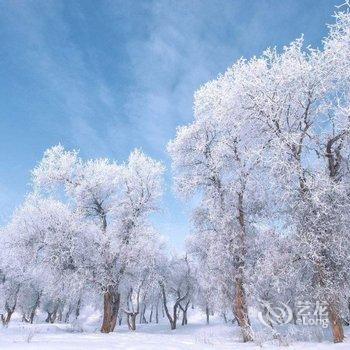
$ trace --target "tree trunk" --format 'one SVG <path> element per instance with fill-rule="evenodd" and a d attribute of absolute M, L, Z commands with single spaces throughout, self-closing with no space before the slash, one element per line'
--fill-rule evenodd
<path fill-rule="evenodd" d="M 30 324 L 33 324 L 34 319 L 36 312 L 36 308 L 33 308 L 30 315 L 29 320 Z"/>
<path fill-rule="evenodd" d="M 177 304 L 174 305 L 173 312 L 173 318 L 171 315 L 168 308 L 167 304 L 167 300 L 165 290 L 165 288 L 163 284 L 160 284 L 162 294 L 163 304 L 163 309 L 169 321 L 171 330 L 175 330 L 176 329 L 177 311 Z"/>
<path fill-rule="evenodd" d="M 130 315 L 130 330 L 135 331 L 136 329 L 136 318 L 137 314 L 135 313 L 134 313 Z"/>
<path fill-rule="evenodd" d="M 243 342 L 253 341 L 250 323 L 248 316 L 248 312 L 246 302 L 243 284 L 240 278 L 236 282 L 236 292 L 234 304 L 234 311 L 238 324 L 242 330 Z"/>
<path fill-rule="evenodd" d="M 338 182 L 337 178 L 341 165 L 342 159 L 340 151 L 341 147 L 337 149 L 333 148 L 338 141 L 342 141 L 343 134 L 339 134 L 327 141 L 326 148 L 326 156 L 328 159 L 328 163 L 329 175 L 332 180 Z M 336 305 L 330 303 L 328 309 L 329 320 L 331 325 L 334 343 L 343 342 L 344 338 L 344 334 L 342 322 L 341 318 L 337 309 Z"/>
<path fill-rule="evenodd" d="M 62 322 L 63 316 L 63 314 L 62 309 L 59 309 L 58 313 L 58 317 L 57 318 L 58 322 Z"/>
<path fill-rule="evenodd" d="M 186 308 L 183 312 L 182 325 L 184 325 L 182 326 L 187 325 L 188 322 L 187 317 L 187 310 Z"/>
<path fill-rule="evenodd" d="M 8 325 L 11 319 L 12 315 L 14 311 L 13 309 L 9 310 L 8 310 L 6 314 L 6 317 L 3 318 L 3 323 L 6 327 Z"/>
<path fill-rule="evenodd" d="M 41 291 L 39 294 L 38 292 L 37 298 L 33 307 L 30 314 L 29 321 L 32 325 L 33 323 L 36 312 L 37 308 L 39 307 L 41 295 Z"/>
<path fill-rule="evenodd" d="M 149 317 L 149 323 L 152 323 L 153 309 L 153 305 L 152 305 Z"/>
<path fill-rule="evenodd" d="M 6 315 L 1 314 L 1 320 L 3 325 L 6 326 L 8 325 L 14 312 L 16 308 L 18 295 L 19 290 L 19 286 L 18 286 L 14 294 L 14 303 L 12 307 L 9 306 L 7 300 L 5 304 Z"/>
<path fill-rule="evenodd" d="M 75 317 L 77 320 L 80 314 L 81 299 L 79 297 L 79 300 L 78 300 L 75 312 Z"/>
<path fill-rule="evenodd" d="M 64 323 L 68 323 L 69 321 L 69 320 L 72 310 L 71 306 L 66 313 L 64 320 Z"/>
<path fill-rule="evenodd" d="M 130 316 L 131 315 L 127 314 L 127 318 L 126 319 L 129 330 L 131 329 Z"/>
<path fill-rule="evenodd" d="M 172 330 L 176 329 L 177 322 L 178 316 L 178 307 L 176 303 L 173 308 L 173 316 L 171 324 L 171 328 Z"/>
<path fill-rule="evenodd" d="M 142 310 L 143 310 L 141 306 L 141 311 L 139 317 L 139 324 L 142 324 Z"/>
<path fill-rule="evenodd" d="M 120 294 L 118 293 L 116 293 L 116 298 L 113 303 L 112 311 L 111 328 L 111 332 L 113 332 L 117 323 L 118 314 L 119 310 L 120 302 Z"/>
<path fill-rule="evenodd" d="M 253 341 L 250 323 L 248 315 L 247 305 L 246 300 L 243 283 L 244 267 L 245 263 L 246 245 L 245 239 L 246 233 L 245 220 L 243 200 L 244 192 L 244 188 L 238 195 L 238 221 L 241 228 L 240 237 L 240 248 L 241 250 L 239 258 L 239 263 L 238 267 L 239 275 L 236 279 L 236 285 L 234 305 L 234 312 L 238 323 L 242 331 L 243 339 L 244 342 Z"/>
<path fill-rule="evenodd" d="M 159 310 L 158 312 L 159 306 L 159 300 L 158 298 L 156 305 L 155 320 L 156 324 L 160 323 L 159 322 Z"/>
<path fill-rule="evenodd" d="M 56 320 L 58 312 L 60 302 L 59 304 L 59 300 L 58 302 L 56 302 L 53 312 L 50 315 L 49 322 L 52 323 L 54 323 Z"/>
<path fill-rule="evenodd" d="M 179 302 L 179 307 L 181 310 L 183 314 L 182 321 L 182 326 L 187 325 L 188 321 L 187 320 L 187 312 L 190 302 L 190 300 L 188 300 L 185 305 L 184 308 Z"/>
<path fill-rule="evenodd" d="M 141 306 L 141 309 L 139 323 L 142 324 L 142 323 L 146 324 L 147 322 L 145 315 L 147 306 L 145 303 L 142 308 Z"/>
<path fill-rule="evenodd" d="M 1 316 L 1 320 L 3 325 L 6 326 L 8 325 L 15 310 L 15 306 L 11 308 L 6 304 L 5 308 L 6 310 L 6 312 L 5 317 L 2 313 Z"/>
<path fill-rule="evenodd" d="M 51 319 L 51 313 L 49 312 L 47 312 L 47 318 L 45 320 L 46 323 L 49 323 Z"/>
<path fill-rule="evenodd" d="M 108 288 L 108 290 L 103 294 L 104 299 L 103 324 L 102 322 L 101 331 L 102 333 L 106 333 L 113 332 L 114 329 L 116 324 L 119 309 L 120 301 L 120 294 L 116 292 L 113 288 Z"/>
<path fill-rule="evenodd" d="M 208 305 L 206 308 L 206 324 L 209 324 L 209 317 L 210 317 Z"/>
<path fill-rule="evenodd" d="M 328 309 L 329 319 L 332 331 L 334 344 L 335 343 L 343 342 L 344 338 L 344 333 L 341 318 L 340 318 L 338 313 L 333 305 L 330 305 Z"/>

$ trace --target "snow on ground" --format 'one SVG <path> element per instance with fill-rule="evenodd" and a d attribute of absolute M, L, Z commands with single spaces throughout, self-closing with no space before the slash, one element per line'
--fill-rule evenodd
<path fill-rule="evenodd" d="M 202 350 L 211 349 L 224 350 L 229 349 L 241 350 L 276 349 L 307 350 L 350 350 L 350 332 L 345 344 L 333 344 L 329 342 L 317 343 L 298 342 L 288 346 L 280 346 L 270 343 L 264 343 L 262 347 L 256 344 L 244 344 L 240 342 L 239 334 L 236 327 L 219 323 L 208 325 L 203 324 L 203 320 L 196 319 L 186 326 L 181 326 L 175 331 L 169 330 L 169 325 L 165 323 L 158 325 L 154 324 L 138 325 L 137 331 L 131 332 L 124 326 L 118 327 L 115 333 L 103 334 L 99 333 L 95 323 L 95 331 L 88 324 L 84 330 L 76 331 L 80 327 L 64 324 L 49 324 L 43 323 L 31 325 L 15 320 L 6 328 L 0 328 L 0 350 L 120 350 Z"/>

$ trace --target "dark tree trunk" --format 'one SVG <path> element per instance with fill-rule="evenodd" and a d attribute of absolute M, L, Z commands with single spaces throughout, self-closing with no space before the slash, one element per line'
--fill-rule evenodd
<path fill-rule="evenodd" d="M 209 309 L 207 305 L 206 310 L 206 324 L 209 324 L 210 318 Z"/>
<path fill-rule="evenodd" d="M 134 313 L 130 315 L 130 330 L 135 331 L 136 329 L 136 318 L 137 314 L 135 313 Z"/>
<path fill-rule="evenodd" d="M 75 311 L 75 317 L 77 320 L 80 314 L 81 300 L 80 297 L 77 303 L 77 305 Z"/>
<path fill-rule="evenodd" d="M 46 323 L 49 323 L 50 322 L 52 313 L 48 312 L 47 313 L 47 318 L 45 320 Z"/>
<path fill-rule="evenodd" d="M 182 323 L 183 327 L 185 324 L 186 326 L 188 322 L 187 317 L 187 310 L 185 310 L 186 311 L 183 311 Z"/>
<path fill-rule="evenodd" d="M 64 322 L 64 323 L 68 323 L 69 321 L 70 316 L 72 312 L 72 308 L 70 306 L 69 308 L 65 315 Z"/>
<path fill-rule="evenodd" d="M 147 306 L 145 303 L 141 308 L 140 316 L 139 319 L 139 323 L 142 324 L 147 324 L 147 321 L 145 315 L 147 307 Z"/>
<path fill-rule="evenodd" d="M 63 317 L 63 313 L 61 307 L 58 311 L 57 316 L 58 314 L 57 318 L 58 322 L 62 322 Z"/>
<path fill-rule="evenodd" d="M 175 330 L 176 329 L 177 313 L 177 304 L 174 305 L 173 311 L 173 315 L 172 317 L 167 306 L 167 300 L 165 290 L 165 288 L 163 284 L 160 285 L 161 288 L 163 300 L 163 309 L 169 321 L 171 330 Z"/>
<path fill-rule="evenodd" d="M 2 314 L 1 315 L 2 324 L 5 326 L 7 326 L 9 323 L 11 319 L 12 315 L 14 311 L 14 309 L 9 309 L 8 311 L 7 309 L 5 316 Z"/>
<path fill-rule="evenodd" d="M 6 315 L 1 314 L 0 317 L 3 325 L 6 326 L 8 325 L 14 312 L 16 308 L 18 295 L 19 290 L 19 286 L 18 286 L 14 294 L 14 303 L 12 307 L 9 306 L 7 301 L 5 304 Z"/>
<path fill-rule="evenodd" d="M 34 318 L 36 314 L 36 311 L 40 304 L 40 300 L 42 292 L 38 293 L 37 298 L 33 307 L 30 314 L 29 321 L 32 325 L 33 324 Z"/>
<path fill-rule="evenodd" d="M 147 320 L 145 316 L 146 312 L 146 304 L 145 306 L 142 313 L 142 323 L 143 323 L 147 324 Z"/>
<path fill-rule="evenodd" d="M 152 305 L 149 317 L 149 323 L 152 323 L 153 309 L 153 305 Z"/>
<path fill-rule="evenodd" d="M 125 311 L 127 318 L 127 323 L 129 330 L 134 331 L 136 330 L 136 318 L 138 314 L 138 312 L 129 312 Z"/>
<path fill-rule="evenodd" d="M 180 307 L 181 310 L 181 302 L 187 298 L 189 293 L 189 289 L 188 288 L 185 294 L 181 296 L 179 291 L 177 292 L 178 296 L 178 297 L 173 307 L 173 314 L 171 315 L 168 308 L 167 304 L 167 300 L 164 283 L 160 283 L 161 292 L 162 294 L 163 304 L 164 310 L 166 314 L 170 324 L 171 330 L 172 330 L 176 329 L 176 325 L 178 317 L 178 312 Z M 188 301 L 185 308 L 187 312 L 187 310 L 189 303 L 189 301 Z"/>
<path fill-rule="evenodd" d="M 156 305 L 155 320 L 156 324 L 160 323 L 159 322 L 159 300 L 158 298 Z"/>
<path fill-rule="evenodd" d="M 106 333 L 113 332 L 116 325 L 120 302 L 120 294 L 115 291 L 114 288 L 109 288 L 104 294 L 104 305 L 103 322 L 101 327 L 101 331 L 102 333 Z"/>
<path fill-rule="evenodd" d="M 188 300 L 185 305 L 184 307 L 183 307 L 180 302 L 179 304 L 179 308 L 181 309 L 183 317 L 182 318 L 182 326 L 187 325 L 188 321 L 187 320 L 187 312 L 190 302 L 190 300 Z"/>
<path fill-rule="evenodd" d="M 55 308 L 53 312 L 50 317 L 49 321 L 50 323 L 54 323 L 56 321 L 58 309 L 58 306 L 55 306 Z"/>

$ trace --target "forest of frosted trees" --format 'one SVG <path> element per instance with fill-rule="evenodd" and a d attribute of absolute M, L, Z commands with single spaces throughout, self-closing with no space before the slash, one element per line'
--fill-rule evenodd
<path fill-rule="evenodd" d="M 185 200 L 193 198 L 195 202 L 185 253 L 175 253 L 168 248 L 161 232 L 156 231 L 151 220 L 154 212 L 159 211 L 163 185 L 164 165 L 135 149 L 122 164 L 109 159 L 82 159 L 77 151 L 58 145 L 47 150 L 31 173 L 31 191 L 0 232 L 0 317 L 4 327 L 9 324 L 14 313 L 20 314 L 24 322 L 35 323 L 39 312 L 46 314 L 46 322 L 76 322 L 83 307 L 91 306 L 101 312 L 101 333 L 113 332 L 119 324 L 126 324 L 133 332 L 139 323 L 160 322 L 160 318 L 167 319 L 172 330 L 187 324 L 187 314 L 192 307 L 201 310 L 209 323 L 211 315 L 217 315 L 239 328 L 243 342 L 255 341 L 257 330 L 252 310 L 263 312 L 270 305 L 286 304 L 294 311 L 290 324 L 297 324 L 296 308 L 300 302 L 324 305 L 331 336 L 334 342 L 343 342 L 345 329 L 350 321 L 350 14 L 348 10 L 338 11 L 320 50 L 304 46 L 302 37 L 280 49 L 268 49 L 259 57 L 239 60 L 222 75 L 202 86 L 194 95 L 194 118 L 191 124 L 180 127 L 166 149 L 171 157 L 174 188 Z M 286 334 L 282 324 L 270 322 L 263 327 L 264 336 L 282 340 Z"/>

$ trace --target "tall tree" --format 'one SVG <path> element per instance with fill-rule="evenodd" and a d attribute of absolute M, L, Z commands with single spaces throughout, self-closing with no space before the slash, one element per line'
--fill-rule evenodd
<path fill-rule="evenodd" d="M 51 190 L 61 184 L 66 195 L 76 208 L 80 212 L 95 225 L 95 230 L 101 232 L 96 237 L 97 254 L 95 254 L 95 260 L 88 270 L 92 271 L 91 282 L 97 285 L 103 293 L 104 302 L 103 323 L 100 331 L 106 333 L 113 331 L 116 324 L 120 301 L 119 285 L 127 267 L 129 251 L 133 249 L 130 243 L 133 234 L 143 234 L 139 227 L 144 225 L 148 214 L 156 209 L 156 203 L 161 193 L 161 177 L 163 170 L 162 165 L 136 150 L 130 156 L 127 163 L 119 165 L 106 159 L 83 161 L 76 151 L 65 151 L 63 147 L 59 145 L 47 150 L 44 155 L 43 159 L 33 172 L 33 182 L 36 189 Z"/>

